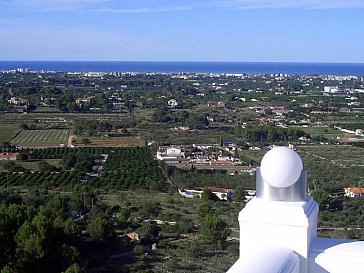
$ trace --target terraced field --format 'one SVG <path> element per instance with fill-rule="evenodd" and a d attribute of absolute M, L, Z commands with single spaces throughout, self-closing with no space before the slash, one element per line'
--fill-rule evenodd
<path fill-rule="evenodd" d="M 60 129 L 52 129 L 50 130 L 23 130 L 14 137 L 11 142 L 12 145 L 17 145 L 24 148 L 31 147 L 57 147 L 61 145 L 67 146 L 70 132 L 68 129 L 58 130 Z"/>
<path fill-rule="evenodd" d="M 125 147 L 142 146 L 142 140 L 136 137 L 112 137 L 107 139 L 93 138 L 90 139 L 91 143 L 89 146 L 106 147 Z"/>

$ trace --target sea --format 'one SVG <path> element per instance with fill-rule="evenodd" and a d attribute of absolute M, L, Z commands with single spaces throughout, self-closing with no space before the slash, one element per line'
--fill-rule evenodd
<path fill-rule="evenodd" d="M 302 75 L 327 75 L 350 76 L 364 76 L 364 63 L 323 63 L 289 62 L 207 62 L 153 61 L 0 61 L 0 70 L 13 70 L 19 68 L 29 68 L 33 71 L 80 72 L 111 72 L 168 73 L 207 73 L 230 74 L 279 74 Z"/>

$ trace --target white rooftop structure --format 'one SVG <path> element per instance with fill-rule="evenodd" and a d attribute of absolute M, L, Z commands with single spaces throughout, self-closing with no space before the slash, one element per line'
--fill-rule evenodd
<path fill-rule="evenodd" d="M 317 238 L 317 226 L 318 206 L 311 196 L 306 196 L 306 174 L 301 159 L 297 153 L 287 147 L 276 147 L 271 150 L 263 157 L 260 168 L 257 168 L 256 184 L 257 190 L 256 198 L 252 199 L 239 214 L 240 236 L 240 258 L 227 273 L 312 273 L 343 272 L 347 273 L 358 272 L 364 272 L 364 242 L 338 239 L 331 239 Z"/>
<path fill-rule="evenodd" d="M 290 186 L 297 182 L 300 177 L 303 170 L 303 165 L 301 160 L 297 153 L 294 152 L 290 149 L 283 147 L 278 147 L 275 149 L 273 149 L 265 155 L 261 162 L 260 172 L 263 179 L 267 182 L 272 186 L 280 188 L 285 188 Z"/>

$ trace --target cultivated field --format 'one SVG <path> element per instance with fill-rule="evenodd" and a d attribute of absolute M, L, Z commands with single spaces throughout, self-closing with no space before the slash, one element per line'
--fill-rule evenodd
<path fill-rule="evenodd" d="M 141 146 L 141 144 L 142 144 L 140 139 L 136 137 L 113 137 L 105 139 L 95 138 L 90 138 L 91 144 L 90 142 L 89 146 L 106 147 L 124 147 Z"/>
<path fill-rule="evenodd" d="M 52 129 L 50 130 L 23 130 L 12 139 L 11 144 L 26 148 L 29 147 L 57 147 L 61 145 L 67 146 L 70 132 L 68 129 L 59 130 L 57 129 Z"/>
<path fill-rule="evenodd" d="M 299 128 L 301 129 L 307 133 L 312 137 L 321 135 L 325 137 L 330 140 L 334 140 L 341 139 L 346 137 L 346 135 L 345 133 L 340 131 L 341 130 L 334 129 L 327 126 L 317 126 L 313 127 L 303 127 Z"/>
<path fill-rule="evenodd" d="M 13 137 L 15 136 L 18 131 L 20 131 L 19 126 L 15 125 L 1 124 L 0 127 L 0 143 L 3 143 L 8 141 Z"/>
<path fill-rule="evenodd" d="M 319 146 L 303 146 L 299 147 L 299 151 L 300 150 L 303 157 L 308 159 L 314 157 L 325 161 L 330 162 L 335 166 L 346 167 L 364 167 L 363 148 L 354 147 L 349 145 L 328 146 L 324 145 Z"/>

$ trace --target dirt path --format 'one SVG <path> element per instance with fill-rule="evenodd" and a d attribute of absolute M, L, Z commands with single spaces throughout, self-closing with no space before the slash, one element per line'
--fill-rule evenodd
<path fill-rule="evenodd" d="M 68 143 L 67 142 L 67 147 L 72 147 L 72 140 L 74 136 L 70 133 L 72 132 L 69 132 Z"/>

